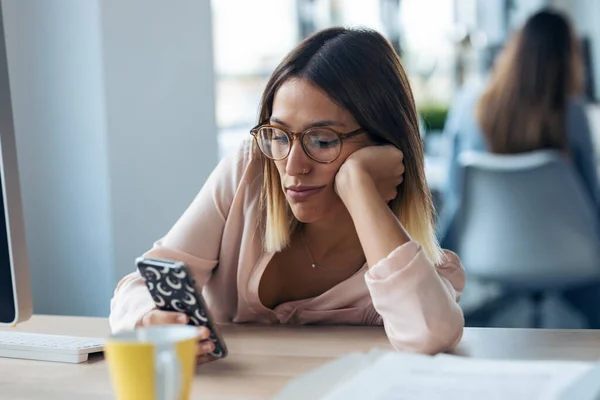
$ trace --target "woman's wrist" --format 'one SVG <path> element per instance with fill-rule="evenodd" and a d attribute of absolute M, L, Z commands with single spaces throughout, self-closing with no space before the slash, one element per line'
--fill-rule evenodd
<path fill-rule="evenodd" d="M 369 197 L 368 194 L 374 194 L 379 197 L 375 183 L 371 176 L 361 168 L 347 165 L 345 170 L 340 172 L 336 178 L 336 191 L 338 195 L 347 208 L 351 213 L 355 204 Z"/>

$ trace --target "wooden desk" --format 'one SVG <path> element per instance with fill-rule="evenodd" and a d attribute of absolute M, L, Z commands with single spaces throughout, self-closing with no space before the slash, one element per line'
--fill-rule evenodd
<path fill-rule="evenodd" d="M 265 399 L 275 394 L 292 379 L 339 356 L 355 351 L 367 351 L 374 347 L 391 349 L 382 328 L 360 327 L 305 327 L 230 325 L 223 328 L 230 352 L 228 359 L 201 366 L 195 379 L 192 398 L 215 399 Z M 75 399 L 95 400 L 114 399 L 106 365 L 101 357 L 97 357 L 86 364 L 65 364 L 0 358 L 0 398 L 13 400 L 52 399 L 70 400 Z M 544 330 L 467 328 L 463 340 L 456 350 L 455 354 L 483 358 L 590 360 L 600 360 L 600 331 L 558 331 Z M 109 333 L 107 319 L 45 316 L 35 316 L 32 320 L 13 329 L 22 331 L 81 336 L 106 337 Z"/>

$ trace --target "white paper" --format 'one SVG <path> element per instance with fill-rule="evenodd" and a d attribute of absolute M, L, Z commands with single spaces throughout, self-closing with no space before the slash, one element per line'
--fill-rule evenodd
<path fill-rule="evenodd" d="M 367 399 L 378 400 L 438 400 L 459 399 L 463 400 L 478 399 L 492 400 L 501 399 L 519 400 L 548 399 L 556 399 L 567 386 L 592 368 L 592 364 L 571 362 L 511 361 L 478 360 L 453 356 L 435 357 L 406 355 L 401 353 L 390 353 L 379 357 L 376 361 L 349 380 L 337 385 L 335 389 L 323 398 L 327 400 Z"/>
<path fill-rule="evenodd" d="M 367 368 L 375 362 L 377 358 L 390 352 L 388 351 L 375 349 L 366 354 L 357 352 L 346 355 L 309 372 L 309 373 L 291 382 L 279 393 L 271 400 L 293 400 L 318 399 L 323 397 L 335 386 L 347 380 L 350 380 L 361 371 Z"/>

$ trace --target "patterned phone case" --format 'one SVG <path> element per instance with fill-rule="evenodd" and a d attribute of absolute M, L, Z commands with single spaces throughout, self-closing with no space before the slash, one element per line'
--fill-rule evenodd
<path fill-rule="evenodd" d="M 139 258 L 136 262 L 137 267 L 144 279 L 157 308 L 162 310 L 169 311 L 183 312 L 190 318 L 190 325 L 207 327 L 211 332 L 210 338 L 215 344 L 215 350 L 208 355 L 218 358 L 224 358 L 227 354 L 227 348 L 212 319 L 201 294 L 196 291 L 195 283 L 189 273 L 187 266 L 182 262 L 143 258 Z"/>

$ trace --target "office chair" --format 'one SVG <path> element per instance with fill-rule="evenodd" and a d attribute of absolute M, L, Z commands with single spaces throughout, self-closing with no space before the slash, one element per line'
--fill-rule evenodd
<path fill-rule="evenodd" d="M 499 284 L 509 296 L 525 295 L 533 301 L 534 309 L 531 323 L 535 327 L 542 327 L 541 305 L 546 294 L 586 285 L 600 280 L 600 239 L 596 206 L 592 203 L 584 189 L 579 177 L 561 154 L 555 151 L 543 150 L 525 154 L 513 155 L 498 155 L 471 151 L 463 153 L 459 156 L 461 197 L 455 228 L 457 250 L 468 276 L 480 281 Z"/>

